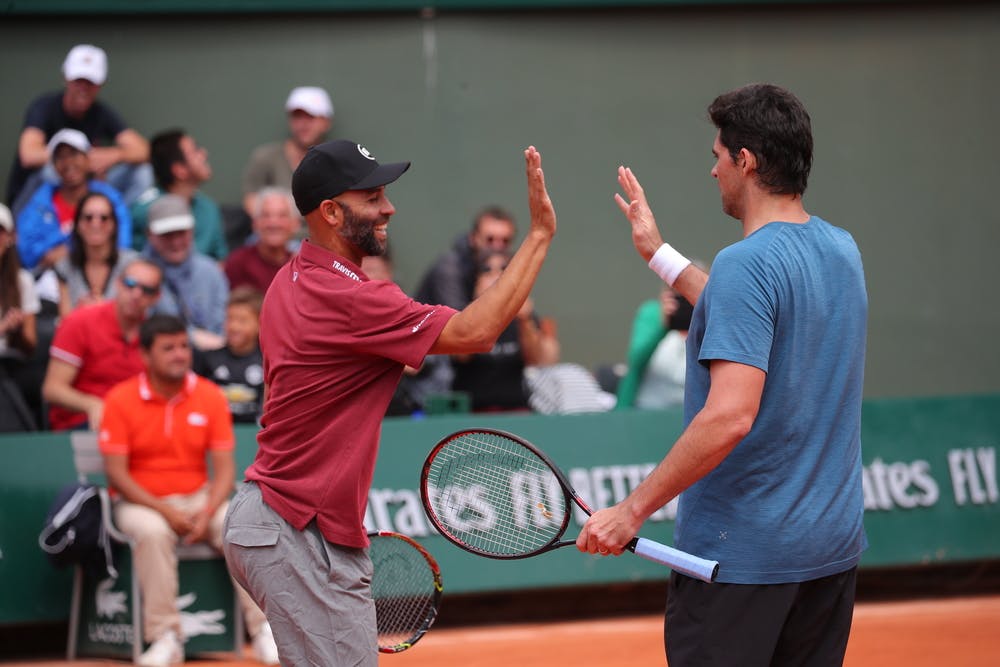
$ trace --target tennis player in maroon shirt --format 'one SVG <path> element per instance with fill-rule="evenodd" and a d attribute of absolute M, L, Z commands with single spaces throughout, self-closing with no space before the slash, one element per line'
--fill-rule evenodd
<path fill-rule="evenodd" d="M 384 254 L 393 208 L 385 189 L 409 168 L 409 162 L 379 164 L 365 146 L 339 139 L 312 147 L 293 174 L 292 191 L 310 232 L 299 253 L 277 272 L 262 306 L 260 334 L 267 393 L 256 457 L 230 506 L 225 529 L 225 553 L 232 574 L 264 610 L 273 631 L 283 665 L 376 666 L 378 662 L 375 610 L 369 589 L 372 572 L 363 520 L 376 459 L 381 421 L 405 366 L 419 367 L 426 355 L 487 352 L 517 313 L 533 287 L 556 230 L 556 216 L 545 187 L 539 151 L 530 146 L 525 152 L 531 224 L 525 239 L 496 284 L 461 311 L 411 300 L 393 282 L 369 280 L 360 268 L 362 257 Z"/>

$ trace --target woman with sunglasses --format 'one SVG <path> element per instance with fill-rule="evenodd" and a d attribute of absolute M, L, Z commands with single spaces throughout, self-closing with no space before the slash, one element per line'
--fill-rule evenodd
<path fill-rule="evenodd" d="M 137 253 L 130 249 L 117 247 L 118 231 L 119 224 L 112 201 L 102 193 L 89 192 L 80 202 L 77 208 L 70 237 L 69 255 L 58 262 L 55 267 L 60 289 L 59 314 L 64 316 L 79 306 L 99 302 L 112 296 L 117 278 L 123 268 Z"/>

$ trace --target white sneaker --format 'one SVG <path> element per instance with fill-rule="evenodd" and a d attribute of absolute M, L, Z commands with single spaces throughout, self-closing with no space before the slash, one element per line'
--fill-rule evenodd
<path fill-rule="evenodd" d="M 184 662 L 183 645 L 175 632 L 170 630 L 153 642 L 150 646 L 139 658 L 137 664 L 141 667 L 167 667 Z"/>
<path fill-rule="evenodd" d="M 259 662 L 269 665 L 275 665 L 279 664 L 279 658 L 278 651 L 269 622 L 265 622 L 252 640 L 252 645 L 255 657 Z"/>

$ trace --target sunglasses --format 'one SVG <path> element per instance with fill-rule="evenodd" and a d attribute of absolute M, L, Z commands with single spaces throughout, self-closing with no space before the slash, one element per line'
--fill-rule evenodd
<path fill-rule="evenodd" d="M 126 276 L 121 279 L 123 286 L 129 289 L 139 288 L 145 296 L 155 296 L 159 291 L 159 286 L 152 286 L 143 284 L 131 277 Z"/>
<path fill-rule="evenodd" d="M 89 222 L 92 221 L 108 222 L 112 219 L 110 214 L 100 213 L 102 214 L 87 213 L 81 214 L 81 220 Z"/>

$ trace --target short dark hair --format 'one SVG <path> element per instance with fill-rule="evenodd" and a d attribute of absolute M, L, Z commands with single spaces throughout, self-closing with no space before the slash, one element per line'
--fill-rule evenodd
<path fill-rule="evenodd" d="M 516 223 L 513 215 L 507 210 L 497 205 L 490 205 L 480 210 L 473 219 L 472 228 L 473 232 L 477 231 L 483 218 L 489 217 L 507 221 L 516 229 Z"/>
<path fill-rule="evenodd" d="M 151 139 L 150 146 L 150 160 L 157 186 L 164 191 L 176 181 L 172 171 L 172 165 L 186 162 L 184 154 L 180 146 L 180 141 L 187 134 L 184 130 L 177 128 L 161 131 Z"/>
<path fill-rule="evenodd" d="M 251 308 L 259 318 L 263 299 L 263 294 L 257 289 L 248 285 L 242 285 L 233 289 L 230 293 L 227 307 L 237 305 L 242 305 Z"/>
<path fill-rule="evenodd" d="M 801 102 L 788 90 L 772 84 L 751 84 L 718 96 L 708 108 L 708 114 L 719 131 L 719 140 L 735 161 L 741 149 L 745 148 L 757 158 L 757 177 L 761 185 L 773 194 L 801 194 L 805 191 L 812 162 L 813 146 L 810 117 Z"/>
<path fill-rule="evenodd" d="M 187 329 L 183 321 L 179 318 L 173 315 L 155 314 L 142 322 L 139 329 L 139 341 L 141 348 L 147 351 L 151 349 L 157 335 L 168 335 L 182 333 L 186 333 Z"/>

